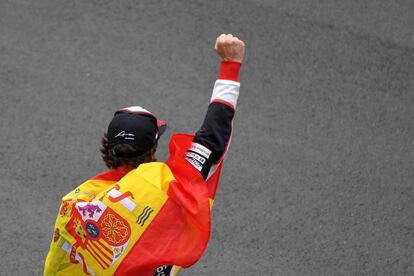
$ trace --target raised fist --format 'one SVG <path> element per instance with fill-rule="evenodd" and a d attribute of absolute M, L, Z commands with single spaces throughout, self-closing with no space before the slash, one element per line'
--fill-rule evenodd
<path fill-rule="evenodd" d="M 216 51 L 223 60 L 227 61 L 231 61 L 242 62 L 244 56 L 245 46 L 244 42 L 231 34 L 221 34 L 216 40 L 215 49 Z"/>

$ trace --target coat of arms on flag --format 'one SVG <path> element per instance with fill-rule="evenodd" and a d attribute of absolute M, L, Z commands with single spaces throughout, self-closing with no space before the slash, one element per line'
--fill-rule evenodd
<path fill-rule="evenodd" d="M 73 214 L 66 227 L 67 230 L 76 241 L 74 245 L 77 250 L 82 249 L 86 264 L 91 258 L 103 269 L 107 269 L 113 265 L 121 256 L 126 250 L 131 234 L 131 228 L 127 221 L 101 201 L 93 201 L 91 202 L 78 202 L 74 207 Z"/>

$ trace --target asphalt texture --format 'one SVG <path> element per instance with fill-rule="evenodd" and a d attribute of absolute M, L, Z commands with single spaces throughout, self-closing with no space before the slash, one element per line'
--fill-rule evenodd
<path fill-rule="evenodd" d="M 0 0 L 0 115 L 2 165 L 0 169 L 0 275 L 40 275 L 52 235 L 54 221 L 61 196 L 86 179 L 104 170 L 99 151 L 100 139 L 116 108 L 140 104 L 167 121 L 169 127 L 159 146 L 158 159 L 166 160 L 168 137 L 175 132 L 193 133 L 201 125 L 219 67 L 219 60 L 213 49 L 215 38 L 221 33 L 234 33 L 246 42 L 246 56 L 241 75 L 241 94 L 234 126 L 234 134 L 214 207 L 212 236 L 207 250 L 198 263 L 179 275 L 414 275 L 414 6 L 411 0 L 342 1 L 338 0 L 242 1 L 14 1 Z"/>

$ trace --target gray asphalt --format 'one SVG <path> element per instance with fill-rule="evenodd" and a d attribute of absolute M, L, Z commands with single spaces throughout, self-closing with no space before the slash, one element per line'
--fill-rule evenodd
<path fill-rule="evenodd" d="M 241 77 L 242 86 L 233 140 L 225 167 L 213 214 L 213 233 L 208 249 L 200 261 L 180 275 L 414 275 L 414 6 L 411 0 L 339 1 L 274 0 L 210 1 L 12 1 L 0 0 L 0 116 L 2 165 L 0 169 L 0 275 L 40 275 L 51 238 L 60 197 L 82 181 L 104 169 L 98 150 L 100 138 L 116 108 L 132 105 L 142 105 L 168 121 L 169 128 L 159 148 L 158 158 L 162 160 L 167 157 L 168 136 L 175 132 L 194 132 L 201 125 L 218 69 L 218 59 L 212 48 L 217 35 L 223 32 L 236 34 L 246 42 L 247 50 Z"/>

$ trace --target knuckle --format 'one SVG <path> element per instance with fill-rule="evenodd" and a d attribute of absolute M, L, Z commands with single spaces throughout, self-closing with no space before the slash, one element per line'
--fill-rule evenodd
<path fill-rule="evenodd" d="M 221 45 L 225 45 L 227 43 L 225 39 L 223 39 L 219 41 L 220 46 Z"/>

